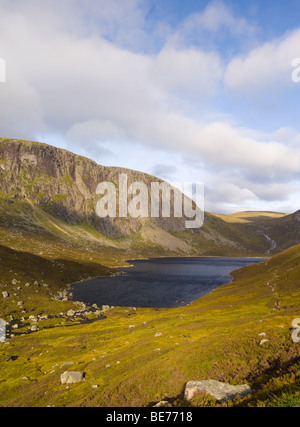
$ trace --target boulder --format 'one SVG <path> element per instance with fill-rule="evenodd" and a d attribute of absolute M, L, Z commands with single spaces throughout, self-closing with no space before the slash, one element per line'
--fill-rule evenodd
<path fill-rule="evenodd" d="M 152 406 L 155 408 L 170 407 L 172 406 L 170 402 L 166 401 L 162 401 L 158 402 L 156 405 Z"/>
<path fill-rule="evenodd" d="M 220 402 L 227 402 L 234 399 L 238 397 L 246 396 L 252 393 L 251 388 L 247 385 L 232 386 L 228 384 L 212 380 L 206 380 L 208 381 L 203 381 L 187 382 L 184 395 L 185 400 L 190 401 L 199 392 L 205 392 L 211 395 L 215 399 Z"/>
<path fill-rule="evenodd" d="M 76 372 L 66 371 L 68 372 L 64 372 L 61 376 L 61 384 L 73 384 L 84 381 L 85 380 L 84 375 L 84 373 L 80 372 Z"/>
<path fill-rule="evenodd" d="M 2 295 L 4 299 L 8 298 L 9 297 L 9 293 L 5 291 L 1 293 L 3 294 Z"/>
<path fill-rule="evenodd" d="M 70 310 L 67 312 L 67 316 L 70 317 L 74 317 L 76 313 L 74 310 Z"/>

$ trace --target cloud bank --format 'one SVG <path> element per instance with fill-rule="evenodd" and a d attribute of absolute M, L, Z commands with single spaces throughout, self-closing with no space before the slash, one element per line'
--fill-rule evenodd
<path fill-rule="evenodd" d="M 227 210 L 232 208 L 265 207 L 296 209 L 294 201 L 300 168 L 300 137 L 296 125 L 289 127 L 275 121 L 272 129 L 260 129 L 247 122 L 244 117 L 262 93 L 267 99 L 275 89 L 284 92 L 297 89 L 291 83 L 291 63 L 300 41 L 300 29 L 231 57 L 222 54 L 221 49 L 203 46 L 203 35 L 212 34 L 212 40 L 222 32 L 241 43 L 241 39 L 256 39 L 258 29 L 223 3 L 214 1 L 207 8 L 184 19 L 179 26 L 173 28 L 165 21 L 150 25 L 147 19 L 147 2 L 135 0 L 91 0 L 80 2 L 76 0 L 14 1 L 0 0 L 0 57 L 5 58 L 7 65 L 7 83 L 0 85 L 0 136 L 27 139 L 42 138 L 45 142 L 61 144 L 70 150 L 91 156 L 100 163 L 109 161 L 147 171 L 153 171 L 189 181 L 190 176 L 205 183 L 208 189 L 207 202 L 211 210 Z M 237 94 L 243 97 L 244 111 L 240 117 L 232 107 L 231 101 Z M 181 160 L 175 165 L 169 162 L 175 155 Z"/>

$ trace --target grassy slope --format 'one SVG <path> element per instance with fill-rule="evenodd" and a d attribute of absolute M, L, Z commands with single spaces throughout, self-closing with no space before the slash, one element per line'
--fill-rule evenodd
<path fill-rule="evenodd" d="M 201 230 L 197 230 L 193 233 L 189 235 L 185 233 L 173 233 L 196 248 L 205 255 L 214 256 L 261 257 L 265 257 L 267 252 L 270 248 L 270 244 L 261 234 L 257 233 L 256 225 L 251 223 L 237 222 L 226 222 L 214 214 L 206 213 L 205 218 L 205 223 Z"/>
<path fill-rule="evenodd" d="M 11 249 L 0 245 L 0 254 L 1 270 L 0 274 L 1 292 L 6 291 L 11 294 L 11 298 L 7 299 L 0 298 L 0 307 L 1 317 L 8 320 L 11 315 L 16 319 L 21 318 L 20 311 L 17 307 L 17 302 L 23 301 L 26 305 L 26 311 L 32 315 L 58 314 L 63 311 L 74 308 L 72 302 L 66 302 L 58 306 L 58 305 L 53 299 L 58 293 L 63 291 L 66 287 L 69 284 L 92 277 L 104 275 L 111 275 L 115 272 L 112 269 L 93 262 L 79 262 L 63 259 L 49 260 L 29 253 L 17 251 Z M 40 286 L 25 287 L 26 282 L 32 285 L 37 281 Z M 15 285 L 11 284 L 14 279 L 21 283 Z M 49 286 L 44 287 L 45 284 Z"/>
<path fill-rule="evenodd" d="M 227 215 L 221 214 L 212 214 L 215 216 L 224 220 L 225 222 L 230 223 L 259 223 L 262 221 L 266 221 L 285 217 L 287 214 L 275 212 L 268 212 L 250 211 L 247 211 L 243 212 L 239 212 L 232 214 Z"/>
<path fill-rule="evenodd" d="M 234 226 L 234 229 L 239 226 L 242 232 L 241 236 L 248 238 L 248 234 L 247 233 L 243 235 L 243 226 L 245 227 L 249 226 L 259 235 L 265 234 L 275 241 L 277 246 L 275 250 L 272 250 L 272 254 L 278 253 L 283 251 L 290 247 L 298 244 L 300 240 L 300 229 L 299 227 L 300 215 L 299 211 L 292 214 L 286 214 L 270 212 L 241 212 L 230 215 L 213 215 L 216 217 L 220 218 L 228 224 Z"/>
<path fill-rule="evenodd" d="M 10 340 L 10 345 L 2 344 L 0 348 L 0 390 L 2 406 L 44 406 L 48 405 L 65 406 L 136 406 L 147 405 L 167 397 L 180 406 L 185 383 L 190 380 L 213 379 L 225 381 L 232 384 L 249 383 L 255 392 L 252 397 L 235 401 L 235 405 L 274 406 L 300 404 L 299 382 L 300 346 L 292 342 L 290 326 L 293 319 L 299 317 L 300 303 L 299 281 L 300 277 L 300 245 L 266 262 L 236 272 L 234 282 L 222 288 L 184 308 L 166 310 L 117 308 L 108 312 L 107 319 L 86 325 L 62 326 L 58 325 L 52 329 L 46 329 L 30 335 L 18 336 Z M 67 388 L 60 384 L 60 374 L 67 369 L 85 371 L 87 381 Z M 212 401 L 200 395 L 192 404 L 197 405 L 216 405 Z M 265 333 L 270 342 L 260 347 L 261 333 Z M 65 362 L 75 362 L 69 367 L 60 367 Z M 155 338 L 157 331 L 163 335 Z M 21 380 L 25 375 L 30 380 Z M 97 390 L 91 387 L 97 385 Z"/>

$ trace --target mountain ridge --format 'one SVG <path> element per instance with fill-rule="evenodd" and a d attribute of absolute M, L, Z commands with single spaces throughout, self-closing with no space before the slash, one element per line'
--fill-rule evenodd
<path fill-rule="evenodd" d="M 164 223 L 137 222 L 139 231 L 130 230 L 121 237 L 107 237 L 88 220 L 88 213 L 79 207 L 74 217 L 67 215 L 69 206 L 77 193 L 76 184 L 57 162 L 65 156 L 70 166 L 78 157 L 35 143 L 35 150 L 30 143 L 0 142 L 0 297 L 0 311 L 7 324 L 10 345 L 1 344 L 0 365 L 2 374 L 0 384 L 1 406 L 154 406 L 158 401 L 167 400 L 173 408 L 186 406 L 182 393 L 187 381 L 212 379 L 230 384 L 249 384 L 254 394 L 229 404 L 233 406 L 258 406 L 299 405 L 299 347 L 292 340 L 291 323 L 299 314 L 300 244 L 260 263 L 232 273 L 233 281 L 185 307 L 170 310 L 111 307 L 91 307 L 67 299 L 68 284 L 102 275 L 116 275 L 116 266 L 124 265 L 127 259 L 160 256 L 206 256 L 210 255 L 231 256 L 260 255 L 265 258 L 270 256 L 270 243 L 264 235 L 277 243 L 276 251 L 298 239 L 299 213 L 266 220 L 259 218 L 247 222 L 229 223 L 207 212 L 202 230 L 163 230 Z M 86 381 L 66 389 L 59 380 L 70 364 L 70 369 L 85 373 Z M 194 406 L 223 406 L 199 394 L 189 405 Z M 39 159 L 48 159 L 47 152 L 55 155 L 50 166 L 38 168 Z M 97 179 L 98 166 L 86 159 Z M 108 168 L 104 177 L 114 177 L 116 169 Z M 110 230 L 122 232 L 117 225 Z"/>
<path fill-rule="evenodd" d="M 23 216 L 23 229 L 34 237 L 35 232 L 55 235 L 63 240 L 81 245 L 90 245 L 92 241 L 101 248 L 114 247 L 127 251 L 129 256 L 167 256 L 171 255 L 222 256 L 264 256 L 270 254 L 270 241 L 277 242 L 271 252 L 274 253 L 300 242 L 300 234 L 288 231 L 297 219 L 297 214 L 273 218 L 257 217 L 255 221 L 226 221 L 224 216 L 206 212 L 204 224 L 201 229 L 186 230 L 185 225 L 185 218 L 99 218 L 94 211 L 98 198 L 96 191 L 97 185 L 101 182 L 112 182 L 117 188 L 119 174 L 126 173 L 128 177 L 128 184 L 138 181 L 144 182 L 149 187 L 151 182 L 163 182 L 162 180 L 144 173 L 116 167 L 108 167 L 99 165 L 94 161 L 66 150 L 54 147 L 44 143 L 0 138 L 0 222 L 7 231 L 15 232 L 20 226 L 20 220 Z M 282 229 L 286 230 L 283 239 Z M 23 246 L 14 248 L 24 250 Z"/>

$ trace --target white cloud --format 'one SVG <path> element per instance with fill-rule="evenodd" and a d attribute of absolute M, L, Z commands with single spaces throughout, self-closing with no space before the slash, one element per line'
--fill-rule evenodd
<path fill-rule="evenodd" d="M 0 127 L 2 136 L 24 139 L 34 139 L 37 132 L 42 132 L 45 130 L 45 126 L 39 93 L 36 89 L 26 82 L 20 74 L 15 73 L 8 62 L 7 66 L 8 72 L 8 77 L 6 83 L 0 85 Z"/>
<path fill-rule="evenodd" d="M 173 46 L 200 45 L 205 49 L 213 49 L 213 42 L 224 39 L 224 34 L 235 39 L 237 43 L 247 40 L 248 45 L 250 39 L 254 38 L 259 31 L 258 27 L 254 25 L 244 18 L 237 15 L 231 7 L 223 1 L 211 1 L 203 11 L 193 13 L 181 22 L 176 30 L 170 33 L 168 39 L 168 44 Z"/>
<path fill-rule="evenodd" d="M 157 164 L 152 168 L 151 173 L 154 176 L 156 176 L 162 179 L 168 180 L 170 182 L 174 181 L 175 177 L 178 172 L 178 168 L 174 165 L 166 164 Z"/>
<path fill-rule="evenodd" d="M 206 192 L 209 202 L 219 203 L 222 199 L 222 203 L 229 204 L 235 204 L 242 203 L 253 200 L 257 200 L 257 196 L 250 190 L 246 188 L 241 188 L 237 185 L 230 183 L 225 183 L 221 182 L 213 188 L 211 188 Z"/>
<path fill-rule="evenodd" d="M 97 141 L 113 141 L 124 140 L 126 139 L 126 135 L 124 131 L 116 126 L 112 121 L 108 120 L 92 120 L 82 123 L 76 123 L 66 134 L 66 139 L 71 141 L 75 141 L 80 144 L 85 140 Z"/>
<path fill-rule="evenodd" d="M 284 89 L 292 85 L 292 60 L 299 56 L 300 32 L 300 28 L 282 38 L 274 41 L 269 42 L 250 51 L 246 56 L 234 58 L 228 67 L 225 77 L 225 84 L 231 90 L 241 93 L 246 92 L 246 93 L 266 91 L 272 88 L 278 90 Z"/>
<path fill-rule="evenodd" d="M 193 49 L 176 49 L 167 45 L 154 59 L 152 65 L 153 75 L 158 84 L 163 87 L 165 91 L 174 92 L 184 97 L 190 96 L 194 97 L 205 96 L 211 96 L 215 94 L 219 86 L 223 76 L 223 65 L 218 54 L 214 53 L 208 53 Z"/>
<path fill-rule="evenodd" d="M 122 2 L 122 7 L 117 9 L 118 0 L 90 0 L 85 3 L 75 0 L 38 2 L 30 0 L 25 4 L 19 1 L 14 2 L 0 1 L 0 24 L 1 56 L 8 60 L 7 84 L 0 87 L 0 127 L 2 136 L 34 139 L 35 135 L 45 134 L 45 143 L 54 133 L 63 136 L 70 149 L 76 152 L 84 149 L 98 161 L 118 155 L 121 160 L 137 169 L 151 169 L 151 165 L 142 159 L 152 150 L 155 154 L 153 165 L 171 164 L 157 156 L 180 155 L 192 158 L 206 178 L 213 184 L 213 175 L 223 184 L 211 194 L 211 202 L 222 196 L 228 204 L 262 199 L 275 200 L 292 191 L 290 187 L 277 187 L 277 183 L 284 179 L 298 179 L 300 168 L 300 137 L 297 132 L 282 128 L 270 135 L 255 129 L 238 126 L 224 120 L 206 120 L 199 112 L 204 111 L 219 91 L 226 70 L 220 53 L 167 43 L 157 54 L 142 53 L 135 50 L 134 41 L 144 44 L 147 37 L 143 27 L 145 18 L 142 12 L 141 2 L 137 0 Z M 226 71 L 225 82 L 231 90 L 244 90 L 266 84 L 271 68 L 269 61 L 280 60 L 276 70 L 277 79 L 286 74 L 285 61 L 300 40 L 300 30 L 280 41 L 273 42 L 249 53 L 247 57 L 233 60 Z M 234 14 L 222 3 L 213 3 L 201 14 L 192 17 L 184 23 L 189 32 L 197 25 L 208 31 L 217 32 L 224 29 L 236 35 L 251 33 L 254 29 Z M 261 65 L 265 71 L 257 76 L 257 67 Z M 128 32 L 127 42 L 120 39 Z M 234 181 L 235 174 L 239 176 L 240 183 Z M 228 170 L 231 177 L 222 178 Z M 190 171 L 187 167 L 185 176 L 190 177 Z M 262 188 L 258 182 L 266 183 Z"/>
<path fill-rule="evenodd" d="M 248 35 L 252 34 L 257 30 L 256 27 L 248 23 L 246 19 L 235 15 L 228 5 L 220 1 L 215 1 L 211 3 L 210 2 L 203 12 L 194 14 L 187 18 L 184 25 L 190 32 L 198 28 L 198 30 L 205 30 L 213 32 L 217 32 L 224 29 L 229 30 L 232 34 L 239 35 Z"/>
<path fill-rule="evenodd" d="M 81 37 L 88 37 L 94 34 L 101 37 L 105 37 L 124 44 L 132 42 L 137 44 L 137 39 L 143 39 L 147 35 L 143 30 L 146 8 L 145 3 L 141 0 L 83 0 L 45 0 L 41 1 L 37 0 L 1 0 L 1 12 L 9 16 L 24 18 L 24 20 L 31 20 L 34 24 L 35 29 L 44 33 L 50 33 L 66 31 L 71 34 L 75 34 Z"/>

